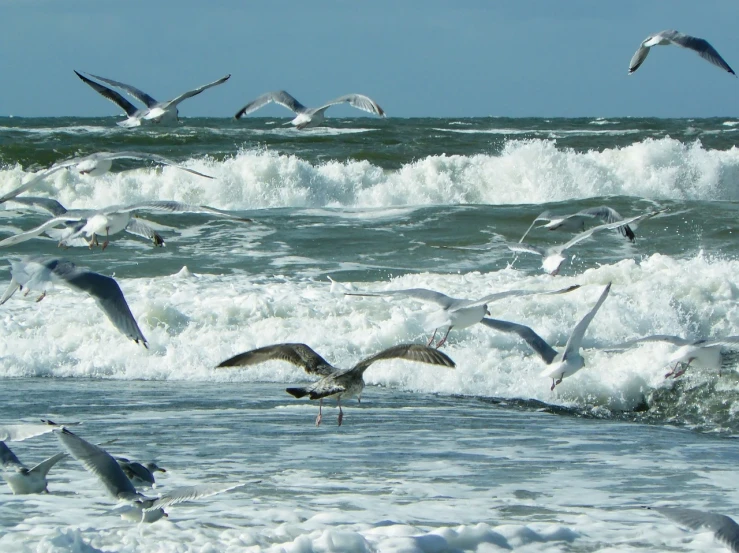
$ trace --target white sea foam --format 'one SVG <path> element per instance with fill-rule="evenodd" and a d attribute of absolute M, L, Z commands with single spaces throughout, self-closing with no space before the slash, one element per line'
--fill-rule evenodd
<path fill-rule="evenodd" d="M 162 169 L 146 168 L 90 178 L 60 170 L 38 186 L 34 193 L 56 197 L 67 207 L 95 207 L 147 200 L 170 199 L 234 210 L 270 207 L 385 207 L 439 204 L 513 204 L 527 201 L 541 203 L 613 195 L 626 195 L 657 199 L 700 200 L 739 200 L 739 150 L 735 147 L 725 151 L 705 149 L 698 141 L 686 144 L 671 138 L 645 140 L 625 147 L 583 153 L 557 147 L 556 141 L 535 139 L 507 141 L 499 155 L 429 156 L 404 165 L 397 170 L 385 170 L 367 161 L 333 161 L 311 163 L 296 156 L 261 150 L 247 150 L 223 161 L 201 158 L 183 162 L 187 166 L 214 176 L 215 180 L 203 179 L 170 167 Z M 0 170 L 0 192 L 7 192 L 28 176 L 17 166 Z"/>
<path fill-rule="evenodd" d="M 148 351 L 125 339 L 103 318 L 93 300 L 61 288 L 36 305 L 32 297 L 12 299 L 0 309 L 2 376 L 104 377 L 121 379 L 232 380 L 289 382 L 304 378 L 296 368 L 284 363 L 267 364 L 245 370 L 214 370 L 216 363 L 239 352 L 277 342 L 306 342 L 339 366 L 350 366 L 363 357 L 400 342 L 425 341 L 424 318 L 430 307 L 407 298 L 346 298 L 332 294 L 330 283 L 301 280 L 252 281 L 247 275 L 180 275 L 119 281 L 150 347 Z M 739 334 L 738 290 L 733 283 L 739 262 L 698 257 L 682 261 L 656 254 L 639 263 L 629 260 L 554 281 L 546 276 L 526 276 L 515 270 L 460 275 L 420 274 L 402 276 L 385 285 L 353 283 L 356 289 L 426 287 L 457 297 L 477 298 L 497 290 L 520 288 L 550 289 L 581 283 L 583 288 L 565 295 L 518 298 L 489 305 L 493 317 L 527 323 L 551 343 L 563 346 L 572 327 L 593 304 L 606 282 L 613 281 L 613 290 L 589 329 L 584 342 L 588 366 L 550 393 L 548 380 L 539 375 L 544 364 L 519 340 L 478 325 L 452 332 L 446 350 L 458 365 L 456 370 L 434 367 L 412 367 L 402 362 L 379 363 L 364 375 L 368 383 L 433 393 L 532 399 L 568 405 L 596 404 L 618 409 L 632 409 L 642 402 L 647 391 L 664 385 L 664 368 L 669 351 L 657 343 L 623 353 L 606 353 L 601 348 L 651 333 L 704 337 Z"/>

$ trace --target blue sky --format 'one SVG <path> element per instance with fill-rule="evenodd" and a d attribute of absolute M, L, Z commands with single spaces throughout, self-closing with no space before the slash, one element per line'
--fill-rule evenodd
<path fill-rule="evenodd" d="M 311 107 L 349 92 L 363 92 L 374 99 L 393 117 L 525 116 L 634 116 L 687 117 L 736 116 L 738 109 L 739 81 L 690 52 L 673 46 L 656 48 L 635 75 L 627 76 L 628 62 L 642 40 L 654 32 L 672 28 L 709 40 L 733 68 L 739 72 L 738 0 L 619 0 L 489 0 L 485 1 L 323 0 L 307 1 L 183 0 L 0 0 L 0 70 L 3 77 L 0 89 L 0 115 L 35 116 L 100 116 L 117 114 L 119 110 L 73 75 L 73 68 L 135 85 L 161 101 L 231 73 L 230 81 L 180 104 L 180 116 L 231 116 L 248 101 L 268 90 L 285 89 Z M 343 105 L 330 111 L 329 116 L 353 116 L 361 113 Z M 289 116 L 285 109 L 272 105 L 256 115 Z"/>

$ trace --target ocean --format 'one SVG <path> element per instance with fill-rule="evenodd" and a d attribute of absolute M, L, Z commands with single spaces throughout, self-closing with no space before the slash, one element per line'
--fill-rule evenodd
<path fill-rule="evenodd" d="M 22 255 L 58 256 L 117 279 L 149 345 L 148 350 L 120 335 L 89 296 L 59 284 L 38 304 L 36 294 L 17 294 L 0 308 L 0 424 L 37 421 L 80 422 L 73 431 L 114 454 L 166 467 L 153 494 L 200 483 L 246 484 L 240 489 L 168 508 L 169 518 L 143 525 L 122 519 L 101 484 L 74 459 L 63 460 L 49 472 L 49 495 L 15 496 L 0 486 L 0 551 L 39 552 L 334 552 L 499 552 L 726 551 L 707 531 L 688 531 L 644 506 L 677 506 L 739 516 L 736 466 L 739 461 L 739 356 L 727 351 L 720 371 L 691 366 L 681 378 L 665 379 L 673 346 L 658 341 L 618 352 L 609 347 L 655 333 L 697 339 L 739 335 L 738 275 L 739 120 L 610 118 L 328 119 L 326 127 L 297 131 L 278 118 L 182 119 L 178 127 L 117 128 L 114 118 L 0 118 L 0 195 L 16 187 L 37 170 L 75 155 L 127 150 L 157 154 L 215 178 L 207 179 L 171 167 L 120 159 L 107 174 L 96 178 L 63 169 L 27 193 L 57 199 L 67 208 L 95 208 L 163 199 L 210 206 L 253 220 L 249 224 L 202 214 L 142 213 L 166 240 L 163 248 L 127 233 L 112 236 L 108 249 L 61 248 L 46 236 L 3 249 L 6 261 Z M 457 363 L 454 369 L 398 360 L 377 362 L 366 371 L 363 397 L 342 402 L 345 422 L 338 427 L 335 399 L 324 401 L 322 426 L 314 426 L 318 403 L 289 396 L 284 387 L 313 380 L 300 369 L 280 360 L 245 368 L 214 369 L 219 362 L 242 351 L 281 342 L 305 342 L 333 364 L 344 368 L 400 342 L 427 343 L 432 305 L 409 298 L 344 296 L 344 291 L 367 292 L 423 287 L 468 300 L 511 289 L 546 291 L 579 285 L 572 293 L 508 298 L 488 305 L 492 317 L 526 324 L 559 349 L 609 281 L 613 288 L 582 340 L 586 366 L 552 390 L 541 359 L 520 339 L 479 324 L 451 331 L 443 350 Z M 557 277 L 542 272 L 540 256 L 512 253 L 505 244 L 518 241 L 539 213 L 567 214 L 607 204 L 625 217 L 661 211 L 638 225 L 634 244 L 610 230 L 573 246 Z M 8 203 L 0 207 L 0 239 L 42 224 L 49 216 Z M 56 438 L 48 435 L 8 445 L 29 467 L 60 450 Z M 542 247 L 565 243 L 573 235 L 535 227 L 526 241 Z M 8 261 L 0 263 L 0 290 L 11 280 Z"/>

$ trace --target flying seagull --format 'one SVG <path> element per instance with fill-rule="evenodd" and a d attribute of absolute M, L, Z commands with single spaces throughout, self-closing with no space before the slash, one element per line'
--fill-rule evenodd
<path fill-rule="evenodd" d="M 482 321 L 483 317 L 490 314 L 487 304 L 509 297 L 516 297 L 540 294 L 555 294 L 566 293 L 576 289 L 580 286 L 576 285 L 561 290 L 553 291 L 513 290 L 490 294 L 476 300 L 461 299 L 450 297 L 442 293 L 422 288 L 394 290 L 372 293 L 344 293 L 349 296 L 388 296 L 395 295 L 408 297 L 437 304 L 441 309 L 430 313 L 426 318 L 425 325 L 427 330 L 433 329 L 433 333 L 427 345 L 430 346 L 433 342 L 439 328 L 446 326 L 447 329 L 443 337 L 436 345 L 437 349 L 445 343 L 452 328 L 462 329 Z"/>
<path fill-rule="evenodd" d="M 53 164 L 50 168 L 40 171 L 23 184 L 0 197 L 0 204 L 12 199 L 24 192 L 54 173 L 66 168 L 74 170 L 81 174 L 92 176 L 99 176 L 105 174 L 111 169 L 113 161 L 117 159 L 131 159 L 154 162 L 163 165 L 169 165 L 201 177 L 212 179 L 213 177 L 182 166 L 162 156 L 154 154 L 129 151 L 120 152 L 99 152 L 84 156 L 77 157 Z"/>
<path fill-rule="evenodd" d="M 693 530 L 707 529 L 713 532 L 716 540 L 729 547 L 732 552 L 739 553 L 739 525 L 730 517 L 718 514 L 692 509 L 664 507 L 647 507 L 647 508 L 658 512 L 677 523 Z"/>
<path fill-rule="evenodd" d="M 154 472 L 160 472 L 165 473 L 166 469 L 160 467 L 154 462 L 149 462 L 144 464 L 121 457 L 116 457 L 115 459 L 126 475 L 136 487 L 155 487 L 155 481 Z"/>
<path fill-rule="evenodd" d="M 117 330 L 138 344 L 139 343 L 148 348 L 147 341 L 138 326 L 119 286 L 114 279 L 94 272 L 78 268 L 72 262 L 58 258 L 26 256 L 17 261 L 11 261 L 11 282 L 0 300 L 0 305 L 4 304 L 16 291 L 25 287 L 29 290 L 41 290 L 42 294 L 37 300 L 37 302 L 45 297 L 47 288 L 54 283 L 60 282 L 76 290 L 86 292 L 94 298 L 100 308 Z"/>
<path fill-rule="evenodd" d="M 302 129 L 321 125 L 325 118 L 325 111 L 331 106 L 343 103 L 347 103 L 354 107 L 367 112 L 386 117 L 385 111 L 373 100 L 365 95 L 357 94 L 348 94 L 335 99 L 318 108 L 307 108 L 285 91 L 272 91 L 264 94 L 247 104 L 236 113 L 235 118 L 238 119 L 257 110 L 270 102 L 274 102 L 291 110 L 298 115 L 290 123 L 298 129 Z"/>
<path fill-rule="evenodd" d="M 127 93 L 145 104 L 146 108 L 138 108 L 117 92 L 94 81 L 84 76 L 75 70 L 75 74 L 83 81 L 107 99 L 118 105 L 129 118 L 116 124 L 127 128 L 140 126 L 145 121 L 160 124 L 175 124 L 178 120 L 178 104 L 187 99 L 199 94 L 207 89 L 221 84 L 227 81 L 231 75 L 227 75 L 213 82 L 184 93 L 166 102 L 158 102 L 149 95 L 134 87 L 120 82 L 90 74 L 94 78 L 125 91 Z"/>
<path fill-rule="evenodd" d="M 177 213 L 206 213 L 241 222 L 251 222 L 251 219 L 236 216 L 228 212 L 207 206 L 192 205 L 173 201 L 148 201 L 124 206 L 116 205 L 97 210 L 81 210 L 67 211 L 28 231 L 12 236 L 0 241 L 0 247 L 11 246 L 31 239 L 62 225 L 67 227 L 64 231 L 55 234 L 62 246 L 74 245 L 74 241 L 83 235 L 88 238 L 87 244 L 91 247 L 97 244 L 97 237 L 105 235 L 106 239 L 102 245 L 104 250 L 109 243 L 109 236 L 123 231 L 152 240 L 155 246 L 162 246 L 165 240 L 156 232 L 151 223 L 139 217 L 137 212 L 150 211 Z M 46 201 L 47 209 L 59 210 L 60 204 L 54 206 Z"/>
<path fill-rule="evenodd" d="M 559 353 L 529 327 L 516 323 L 496 319 L 484 318 L 481 322 L 491 328 L 504 332 L 518 334 L 544 361 L 548 366 L 540 375 L 552 378 L 551 391 L 561 382 L 565 376 L 570 376 L 586 365 L 580 351 L 582 340 L 589 325 L 609 293 L 611 286 L 610 282 L 605 288 L 594 306 L 573 329 L 563 351 Z"/>
<path fill-rule="evenodd" d="M 154 522 L 160 518 L 168 516 L 163 507 L 183 502 L 206 497 L 227 491 L 244 485 L 220 485 L 208 484 L 174 489 L 157 498 L 147 497 L 139 493 L 118 463 L 112 456 L 103 449 L 86 441 L 64 427 L 53 431 L 61 443 L 71 456 L 82 463 L 85 468 L 99 479 L 111 496 L 120 501 L 126 502 L 131 508 L 136 519 L 142 522 Z"/>
<path fill-rule="evenodd" d="M 548 222 L 543 227 L 552 230 L 564 230 L 570 232 L 582 232 L 586 230 L 586 225 L 596 220 L 600 220 L 603 223 L 611 223 L 623 221 L 623 217 L 615 210 L 607 206 L 596 207 L 585 209 L 573 214 L 560 216 L 552 215 L 549 210 L 538 215 L 518 242 L 521 243 L 532 229 L 537 222 L 544 221 Z M 629 225 L 616 227 L 621 234 L 632 242 L 635 240 L 635 234 Z"/>
<path fill-rule="evenodd" d="M 703 39 L 684 34 L 674 30 L 666 30 L 661 32 L 651 35 L 644 40 L 632 58 L 629 67 L 628 74 L 634 73 L 642 64 L 649 53 L 651 47 L 659 45 L 668 45 L 672 44 L 695 51 L 704 59 L 735 76 L 734 71 L 723 59 L 710 43 Z"/>
<path fill-rule="evenodd" d="M 670 335 L 653 335 L 632 340 L 610 348 L 612 350 L 622 350 L 648 342 L 664 342 L 669 343 L 677 347 L 668 360 L 669 365 L 675 364 L 669 372 L 665 374 L 665 378 L 677 378 L 685 373 L 689 366 L 694 363 L 699 366 L 711 369 L 720 369 L 722 362 L 722 349 L 726 348 L 733 349 L 739 349 L 739 336 L 730 336 L 722 338 L 692 340 Z"/>
<path fill-rule="evenodd" d="M 10 450 L 4 442 L 0 441 L 0 462 L 2 465 L 2 471 L 1 476 L 8 484 L 11 490 L 14 495 L 44 493 L 48 493 L 47 483 L 47 476 L 50 469 L 59 461 L 68 455 L 65 453 L 58 453 L 52 456 L 30 469 L 27 466 L 20 462 L 16 455 Z"/>
<path fill-rule="evenodd" d="M 286 391 L 295 397 L 300 398 L 308 395 L 311 400 L 319 399 L 319 413 L 316 419 L 316 426 L 320 425 L 322 418 L 322 403 L 324 398 L 335 397 L 339 408 L 338 424 L 342 425 L 343 415 L 340 401 L 357 395 L 359 403 L 364 385 L 363 374 L 371 364 L 380 360 L 397 358 L 454 368 L 455 364 L 447 355 L 433 348 L 417 344 L 402 344 L 386 349 L 375 355 L 361 361 L 349 370 L 341 370 L 331 365 L 307 345 L 299 343 L 281 343 L 252 350 L 239 354 L 220 363 L 217 368 L 255 365 L 270 360 L 282 360 L 303 368 L 308 374 L 317 374 L 323 378 L 308 386 L 296 388 L 287 388 Z"/>
<path fill-rule="evenodd" d="M 521 242 L 505 244 L 509 249 L 515 252 L 532 253 L 542 256 L 542 268 L 548 273 L 552 275 L 558 274 L 562 264 L 566 258 L 564 252 L 573 246 L 590 237 L 595 233 L 604 230 L 613 229 L 636 223 L 653 216 L 661 212 L 651 212 L 649 213 L 610 223 L 605 223 L 591 228 L 577 235 L 564 244 L 544 248 Z"/>

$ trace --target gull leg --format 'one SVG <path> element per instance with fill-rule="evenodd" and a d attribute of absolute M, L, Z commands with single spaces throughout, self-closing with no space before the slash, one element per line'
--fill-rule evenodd
<path fill-rule="evenodd" d="M 322 399 L 320 399 L 319 402 L 319 413 L 316 419 L 316 421 L 315 423 L 317 427 L 320 426 L 322 419 Z"/>
<path fill-rule="evenodd" d="M 428 343 L 427 342 L 427 346 L 431 346 L 431 345 L 433 342 L 436 335 L 436 333 L 438 329 L 435 329 Z"/>
<path fill-rule="evenodd" d="M 340 398 L 337 398 L 337 404 L 339 408 L 338 422 L 338 426 L 341 426 L 343 418 L 343 412 L 340 403 Z"/>
<path fill-rule="evenodd" d="M 552 392 L 554 390 L 556 386 L 560 384 L 563 380 L 565 373 L 563 372 L 557 380 L 553 379 L 553 382 L 551 388 Z"/>
<path fill-rule="evenodd" d="M 445 343 L 450 332 L 454 325 L 450 325 L 447 330 L 444 336 L 436 345 L 436 349 L 438 349 Z"/>
<path fill-rule="evenodd" d="M 36 303 L 37 303 L 44 299 L 46 295 L 46 290 L 44 290 L 40 296 L 36 299 Z"/>
<path fill-rule="evenodd" d="M 106 227 L 106 239 L 104 243 L 102 245 L 102 250 L 100 251 L 104 251 L 107 247 L 109 244 L 109 227 Z"/>
<path fill-rule="evenodd" d="M 667 373 L 665 375 L 665 379 L 669 378 L 669 377 L 674 375 L 680 362 L 677 362 L 673 368 Z"/>
<path fill-rule="evenodd" d="M 552 380 L 552 384 L 550 390 L 553 391 L 555 389 L 556 385 L 555 379 L 553 378 Z"/>
<path fill-rule="evenodd" d="M 689 359 L 688 363 L 683 363 L 680 371 L 674 373 L 673 375 L 673 379 L 677 378 L 685 373 L 687 369 L 690 365 L 693 359 Z"/>

